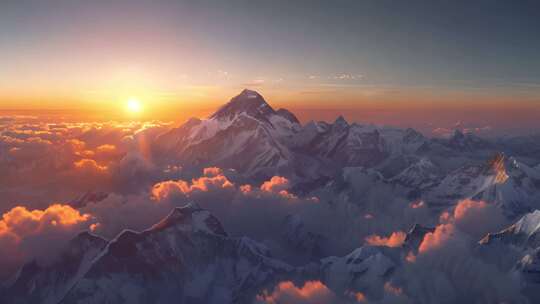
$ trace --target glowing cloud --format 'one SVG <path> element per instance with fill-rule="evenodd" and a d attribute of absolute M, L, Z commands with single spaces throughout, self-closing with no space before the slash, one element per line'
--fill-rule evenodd
<path fill-rule="evenodd" d="M 477 213 L 484 209 L 488 206 L 486 202 L 482 201 L 475 201 L 467 199 L 463 200 L 458 203 L 454 210 L 454 216 L 455 220 L 462 220 L 471 215 L 471 213 Z"/>
<path fill-rule="evenodd" d="M 455 231 L 455 228 L 453 224 L 440 224 L 435 228 L 434 232 L 430 232 L 425 235 L 418 249 L 420 253 L 425 253 L 431 250 L 440 248 L 449 240 L 450 240 L 453 235 Z"/>
<path fill-rule="evenodd" d="M 419 253 L 424 253 L 441 247 L 455 236 L 456 233 L 466 233 L 476 238 L 490 231 L 496 230 L 501 224 L 506 223 L 502 213 L 498 208 L 483 201 L 477 201 L 465 199 L 458 202 L 453 211 L 446 211 L 441 214 L 439 218 L 440 224 L 436 227 L 434 231 L 425 235 L 419 247 Z"/>
<path fill-rule="evenodd" d="M 73 163 L 75 167 L 75 168 L 83 170 L 100 171 L 107 171 L 107 166 L 103 166 L 98 164 L 95 160 L 91 159 L 82 159 Z"/>
<path fill-rule="evenodd" d="M 207 192 L 212 189 L 231 189 L 235 186 L 223 175 L 210 176 L 212 177 L 205 176 L 192 180 L 191 184 L 183 180 L 173 181 L 166 181 L 155 184 L 151 191 L 154 198 L 161 200 L 169 197 L 175 194 L 182 194 L 188 196 L 195 192 Z"/>
<path fill-rule="evenodd" d="M 112 153 L 116 152 L 117 149 L 115 145 L 109 144 L 105 144 L 101 145 L 96 148 L 96 152 L 101 153 Z"/>
<path fill-rule="evenodd" d="M 266 291 L 262 294 L 256 297 L 256 303 L 274 304 L 283 303 L 334 303 L 338 302 L 337 296 L 320 281 L 308 281 L 301 287 L 295 286 L 293 282 L 289 281 L 279 282 L 272 293 Z"/>
<path fill-rule="evenodd" d="M 223 174 L 223 170 L 221 168 L 215 167 L 209 167 L 203 169 L 203 175 L 205 176 L 209 176 L 209 177 L 221 175 Z"/>
<path fill-rule="evenodd" d="M 376 235 L 371 235 L 365 238 L 366 243 L 373 246 L 381 246 L 394 247 L 398 247 L 402 245 L 406 237 L 405 233 L 401 231 L 397 231 L 399 232 L 394 232 L 388 237 L 383 237 Z"/>
<path fill-rule="evenodd" d="M 290 184 L 288 179 L 284 177 L 278 176 L 273 176 L 270 180 L 265 182 L 261 185 L 260 189 L 267 192 L 273 192 L 278 193 L 281 191 L 286 190 L 289 188 Z"/>
<path fill-rule="evenodd" d="M 54 204 L 43 210 L 29 210 L 23 206 L 16 206 L 2 215 L 0 222 L 0 257 L 0 280 L 10 275 L 29 258 L 34 258 L 47 259 L 55 256 L 57 251 L 71 238 L 78 232 L 87 228 L 92 216 L 88 214 L 82 214 L 77 210 L 68 205 Z"/>
<path fill-rule="evenodd" d="M 0 237 L 5 233 L 11 233 L 17 236 L 18 239 L 31 235 L 37 234 L 41 232 L 45 229 L 52 226 L 57 227 L 65 227 L 74 225 L 87 221 L 92 217 L 88 214 L 82 214 L 77 210 L 68 205 L 54 204 L 43 210 L 38 210 L 38 209 L 30 211 L 26 207 L 20 206 L 15 207 L 2 215 L 2 219 L 0 222 Z"/>

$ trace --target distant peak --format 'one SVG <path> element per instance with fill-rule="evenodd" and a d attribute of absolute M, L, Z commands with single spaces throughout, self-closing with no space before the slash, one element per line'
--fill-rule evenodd
<path fill-rule="evenodd" d="M 262 97 L 259 93 L 253 90 L 245 89 L 237 96 L 245 96 L 249 98 L 255 98 Z"/>
<path fill-rule="evenodd" d="M 212 118 L 224 119 L 225 118 L 230 119 L 237 115 L 244 113 L 251 116 L 258 118 L 271 114 L 275 114 L 274 110 L 265 100 L 262 95 L 255 91 L 244 89 L 240 94 L 232 98 L 228 103 L 223 106 L 216 112 L 209 117 Z"/>
<path fill-rule="evenodd" d="M 342 115 L 339 115 L 341 116 L 337 117 L 334 123 L 334 125 L 342 126 L 346 126 L 350 125 L 348 123 Z"/>
<path fill-rule="evenodd" d="M 460 139 L 460 138 L 464 138 L 465 134 L 459 129 L 455 129 L 454 131 L 453 138 Z"/>

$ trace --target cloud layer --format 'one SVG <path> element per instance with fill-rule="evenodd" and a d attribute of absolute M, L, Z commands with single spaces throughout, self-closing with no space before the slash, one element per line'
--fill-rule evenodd
<path fill-rule="evenodd" d="M 58 204 L 54 204 L 43 210 L 29 210 L 23 206 L 19 206 L 15 207 L 3 214 L 0 223 L 0 256 L 3 256 L 0 260 L 0 277 L 5 277 L 18 267 L 23 262 L 29 259 L 36 258 L 43 261 L 54 258 L 54 254 L 70 239 L 77 233 L 88 229 L 93 222 L 93 218 L 90 214 L 82 213 L 68 205 Z"/>

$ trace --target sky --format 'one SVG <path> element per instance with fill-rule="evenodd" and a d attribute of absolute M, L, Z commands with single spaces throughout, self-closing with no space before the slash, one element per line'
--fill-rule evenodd
<path fill-rule="evenodd" d="M 465 124 L 469 127 L 503 132 L 529 132 L 539 127 L 540 103 L 540 4 L 536 1 L 374 1 L 346 0 L 252 1 L 168 0 L 149 1 L 7 0 L 0 3 L 0 111 L 12 113 L 19 111 L 70 111 L 81 117 L 126 118 L 125 105 L 130 98 L 139 99 L 144 109 L 136 119 L 161 119 L 178 121 L 207 114 L 245 88 L 257 89 L 273 106 L 291 109 L 304 121 L 311 119 L 332 120 L 338 113 L 353 121 L 416 127 L 425 130 Z"/>

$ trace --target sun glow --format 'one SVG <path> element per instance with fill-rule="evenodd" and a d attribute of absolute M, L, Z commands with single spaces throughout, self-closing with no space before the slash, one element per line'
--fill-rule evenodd
<path fill-rule="evenodd" d="M 131 113 L 140 113 L 142 110 L 142 105 L 140 101 L 138 99 L 134 98 L 130 98 L 127 102 L 126 108 L 127 106 L 127 111 Z"/>

